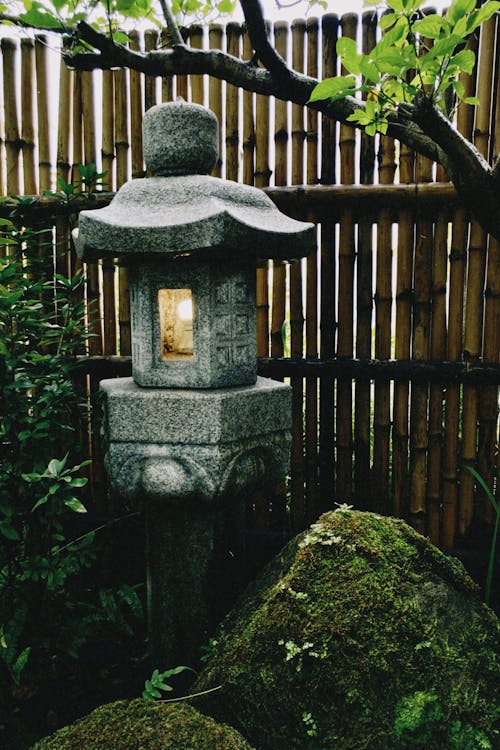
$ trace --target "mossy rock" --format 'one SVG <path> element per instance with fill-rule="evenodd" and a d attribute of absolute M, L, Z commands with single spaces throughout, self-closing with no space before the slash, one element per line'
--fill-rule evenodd
<path fill-rule="evenodd" d="M 444 554 L 400 520 L 342 509 L 326 514 L 306 532 L 291 542 L 250 588 L 227 618 L 212 645 L 213 652 L 193 689 L 202 690 L 221 683 L 224 687 L 204 703 L 202 709 L 238 728 L 260 750 L 398 750 L 424 747 L 428 750 L 482 750 L 500 748 L 500 719 L 499 620 L 480 600 L 476 586 L 458 562 Z"/>
<path fill-rule="evenodd" d="M 54 734 L 41 740 L 33 746 L 32 750 L 253 750 L 237 731 L 228 726 L 219 724 L 211 718 L 204 716 L 192 707 L 184 703 L 169 704 L 155 703 L 139 699 L 130 701 L 120 701 L 99 707 L 77 722 L 58 731 Z"/>

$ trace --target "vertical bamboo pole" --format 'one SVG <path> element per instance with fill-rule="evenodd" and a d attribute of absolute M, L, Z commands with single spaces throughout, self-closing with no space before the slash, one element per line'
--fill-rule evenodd
<path fill-rule="evenodd" d="M 127 180 L 129 176 L 129 155 L 131 148 L 129 131 L 131 127 L 130 120 L 131 104 L 127 95 L 130 90 L 130 100 L 133 95 L 128 85 L 131 79 L 124 70 L 115 70 L 114 74 L 115 114 L 114 132 L 116 157 L 116 188 L 119 189 Z M 127 267 L 117 268 L 113 262 L 113 281 L 115 285 L 115 275 L 118 271 L 118 300 L 114 299 L 114 316 L 115 348 L 118 354 L 118 348 L 117 335 L 119 338 L 119 350 L 121 354 L 130 354 L 130 316 L 129 293 L 129 272 Z M 134 125 L 136 130 L 132 132 L 132 143 L 140 141 L 141 148 L 135 150 L 135 157 L 138 163 L 133 163 L 133 169 L 135 173 L 142 169 L 142 137 L 137 131 L 142 119 L 142 111 L 136 109 Z M 134 83 L 136 87 L 134 94 L 139 101 L 134 103 L 136 108 L 141 108 L 141 82 L 137 75 Z M 111 277 L 111 266 L 107 271 Z"/>
<path fill-rule="evenodd" d="M 285 322 L 286 312 L 286 264 L 275 260 L 273 267 L 272 313 L 271 326 L 271 356 L 275 357 L 284 355 L 282 328 Z M 276 186 L 283 186 L 287 184 L 287 167 L 288 163 L 287 152 L 289 136 L 288 113 L 287 103 L 276 99 L 275 106 L 275 133 L 274 137 L 275 149 L 275 162 L 274 173 Z M 288 26 L 285 21 L 279 21 L 274 24 L 275 48 L 283 59 L 287 59 Z"/>
<path fill-rule="evenodd" d="M 70 178 L 70 142 L 72 115 L 73 71 L 69 69 L 63 60 L 61 60 L 59 77 L 58 118 L 57 161 L 57 178 L 67 182 Z"/>
<path fill-rule="evenodd" d="M 188 75 L 176 75 L 176 96 L 181 97 L 187 102 L 189 98 L 189 90 Z M 189 35 L 189 30 L 184 27 L 180 29 L 183 39 L 187 43 Z"/>
<path fill-rule="evenodd" d="M 327 358 L 335 355 L 336 311 L 336 272 L 335 223 L 323 221 L 321 225 L 320 268 L 321 287 L 320 292 L 320 357 Z M 322 378 L 320 382 L 319 439 L 319 474 L 321 511 L 331 506 L 335 493 L 334 407 L 335 401 L 334 380 Z M 328 117 L 322 117 L 321 169 L 321 184 L 329 184 L 336 182 L 336 123 Z M 322 78 L 335 76 L 337 67 L 336 44 L 339 25 L 338 16 L 327 13 L 322 19 Z"/>
<path fill-rule="evenodd" d="M 114 81 L 114 142 L 113 149 L 116 156 L 116 179 L 114 183 L 117 189 L 127 181 L 129 174 L 129 155 L 130 149 L 128 116 L 129 110 L 127 92 L 127 73 L 123 70 L 113 71 Z"/>
<path fill-rule="evenodd" d="M 5 114 L 4 107 L 0 107 L 0 195 L 5 195 L 5 190 L 6 188 L 5 183 L 6 177 L 5 170 L 4 147 L 5 149 Z M 1 53 L 1 47 L 0 50 L 0 96 L 2 101 L 4 101 L 4 86 L 3 63 L 3 57 Z M 7 250 L 4 248 L 3 252 L 0 248 L 0 256 Z"/>
<path fill-rule="evenodd" d="M 358 228 L 357 289 L 356 358 L 370 359 L 372 351 L 373 263 L 373 234 L 372 221 L 360 221 Z M 371 452 L 370 447 L 370 422 L 371 388 L 369 382 L 355 381 L 355 430 L 354 434 L 355 470 L 354 474 L 355 488 L 354 502 L 357 508 L 367 509 L 372 507 L 371 498 L 370 465 Z M 374 176 L 375 154 L 375 140 L 362 131 L 361 136 L 360 163 L 360 184 L 372 184 Z M 368 54 L 375 46 L 376 40 L 377 14 L 372 11 L 364 13 L 362 17 L 362 49 L 364 54 Z"/>
<path fill-rule="evenodd" d="M 87 310 L 89 331 L 92 335 L 89 340 L 89 354 L 94 355 L 103 354 L 102 335 L 101 296 L 99 273 L 99 267 L 97 263 L 87 263 L 86 268 L 86 280 Z M 84 156 L 85 164 L 97 164 L 97 154 L 95 120 L 94 85 L 94 78 L 92 72 L 84 71 L 82 75 L 82 112 L 84 127 Z"/>
<path fill-rule="evenodd" d="M 465 359 L 470 362 L 478 360 L 482 353 L 482 332 L 487 243 L 486 233 L 476 222 L 471 223 L 468 270 L 467 275 L 463 354 Z M 459 511 L 459 532 L 463 537 L 469 528 L 474 512 L 474 480 L 470 472 L 464 470 L 465 466 L 475 464 L 477 455 L 477 439 L 478 395 L 476 386 L 465 385 L 463 391 L 462 450 L 462 466 L 460 482 Z M 474 145 L 485 158 L 489 157 L 490 115 L 486 103 L 492 100 L 492 79 L 495 57 L 495 31 L 496 19 L 492 18 L 481 27 L 478 66 L 477 95 L 484 104 L 477 109 L 474 133 Z"/>
<path fill-rule="evenodd" d="M 415 243 L 413 212 L 403 209 L 398 216 L 398 236 L 396 282 L 396 311 L 395 360 L 409 360 L 411 351 L 412 287 L 414 243 Z M 394 389 L 393 436 L 393 515 L 407 517 L 409 513 L 408 494 L 408 486 L 409 400 L 409 383 L 397 382 Z M 408 184 L 414 182 L 415 155 L 407 146 L 400 145 L 399 167 L 400 171 L 400 182 Z"/>
<path fill-rule="evenodd" d="M 56 177 L 66 183 L 70 180 L 70 140 L 72 113 L 73 73 L 61 59 L 60 67 L 58 111 L 58 129 L 56 162 L 57 170 Z M 64 219 L 57 221 L 56 230 L 56 272 L 67 277 L 70 273 L 70 254 L 68 250 L 70 246 L 70 238 L 68 222 Z"/>
<path fill-rule="evenodd" d="M 226 162 L 225 169 L 226 179 L 237 181 L 239 172 L 239 89 L 227 83 L 226 90 L 226 115 L 225 140 Z M 240 56 L 241 25 L 235 23 L 230 23 L 227 27 L 227 53 L 239 58 Z"/>
<path fill-rule="evenodd" d="M 131 139 L 131 154 L 132 178 L 142 177 L 145 175 L 143 159 L 142 140 L 142 121 L 144 110 L 144 101 L 143 78 L 142 74 L 131 70 L 130 73 L 130 117 Z M 130 42 L 130 48 L 134 51 L 141 51 L 140 37 L 138 32 L 134 31 L 129 34 Z"/>
<path fill-rule="evenodd" d="M 292 466 L 291 475 L 291 522 L 293 531 L 299 531 L 304 528 L 306 521 L 306 511 L 304 491 L 305 475 L 303 421 L 303 396 L 304 382 L 302 378 L 292 378 L 292 436 L 291 459 Z M 300 261 L 290 264 L 290 334 L 291 338 L 290 349 L 291 357 L 303 357 L 303 335 L 304 329 L 302 264 Z M 299 185 L 304 183 L 304 145 L 306 136 L 304 107 L 293 104 L 292 109 L 292 167 L 291 174 L 292 184 Z M 305 58 L 304 50 L 306 23 L 301 20 L 293 20 L 292 25 L 292 68 L 301 74 L 304 70 Z"/>
<path fill-rule="evenodd" d="M 255 186 L 262 188 L 268 186 L 271 174 L 269 162 L 270 104 L 269 97 L 257 95 L 255 99 L 255 118 L 256 122 L 255 135 L 255 169 L 254 176 Z M 269 261 L 265 258 L 258 258 L 257 262 L 256 283 L 256 318 L 257 340 L 257 356 L 268 356 L 269 350 L 269 290 L 268 285 Z M 258 528 L 268 528 L 270 521 L 270 503 L 266 493 L 258 492 L 255 499 L 256 519 Z M 271 28 L 266 24 L 268 36 Z"/>
<path fill-rule="evenodd" d="M 169 102 L 173 100 L 174 96 L 173 92 L 174 86 L 174 79 L 172 75 L 167 76 L 163 76 L 161 80 L 161 102 Z M 160 44 L 162 48 L 170 47 L 170 37 L 168 29 L 162 29 L 160 36 Z"/>
<path fill-rule="evenodd" d="M 157 78 L 154 76 L 145 75 L 145 112 L 153 106 L 157 104 Z M 158 30 L 153 29 L 146 30 L 144 35 L 145 41 L 145 51 L 148 52 L 155 50 L 158 44 L 159 34 Z"/>
<path fill-rule="evenodd" d="M 95 120 L 94 83 L 94 77 L 92 72 L 84 71 L 82 74 L 82 112 L 84 132 L 84 160 L 86 164 L 93 163 L 97 165 L 97 152 Z"/>
<path fill-rule="evenodd" d="M 201 75 L 191 75 L 191 86 L 192 102 L 204 105 L 204 77 Z M 189 36 L 190 46 L 196 49 L 203 49 L 203 27 L 197 24 L 191 26 Z"/>
<path fill-rule="evenodd" d="M 306 494 L 306 518 L 308 522 L 312 521 L 318 514 L 318 380 L 310 377 L 305 384 L 305 434 Z M 308 256 L 306 263 L 306 356 L 313 358 L 318 357 L 318 252 L 316 250 Z M 306 109 L 307 183 L 313 185 L 318 182 L 318 115 L 311 109 Z M 314 78 L 318 78 L 318 38 L 319 24 L 317 18 L 309 18 L 306 25 L 307 41 L 307 74 Z"/>
<path fill-rule="evenodd" d="M 130 134 L 132 178 L 142 177 L 145 173 L 144 169 L 142 143 L 142 121 L 144 110 L 144 98 L 143 79 L 142 75 L 135 71 L 130 71 Z M 130 291 L 129 272 L 126 267 L 119 267 L 118 271 L 119 275 L 118 281 L 119 293 L 118 311 L 119 325 L 119 343 L 121 355 L 131 355 Z M 131 50 L 140 51 L 141 43 L 139 34 L 134 31 L 129 34 Z M 121 186 L 117 178 L 117 187 Z"/>
<path fill-rule="evenodd" d="M 86 309 L 88 330 L 92 334 L 88 344 L 90 356 L 102 354 L 102 315 L 99 267 L 98 263 L 86 263 L 84 267 L 86 284 Z M 92 72 L 83 71 L 81 75 L 80 104 L 80 121 L 83 126 L 83 162 L 86 166 L 93 163 L 97 166 L 97 149 L 95 119 L 94 76 Z M 94 430 L 90 410 L 88 427 L 89 431 L 89 448 L 92 459 L 91 474 L 92 497 L 98 509 L 102 509 L 101 500 L 103 493 L 103 468 L 100 459 L 100 450 L 99 439 Z M 89 378 L 88 388 L 91 408 L 93 403 L 93 396 L 98 386 L 93 378 Z"/>
<path fill-rule="evenodd" d="M 270 124 L 269 97 L 258 95 L 256 99 L 256 121 L 258 125 L 255 132 L 255 186 L 262 188 L 268 186 L 271 174 L 269 163 L 269 132 Z M 257 281 L 256 294 L 257 316 L 257 357 L 269 356 L 269 305 L 268 282 L 268 260 L 260 259 L 257 264 Z"/>
<path fill-rule="evenodd" d="M 384 209 L 379 213 L 377 228 L 376 285 L 375 301 L 376 313 L 375 342 L 375 358 L 383 360 L 391 359 L 392 279 L 392 217 L 389 209 Z M 389 459 L 390 437 L 390 383 L 375 383 L 374 423 L 373 476 L 372 481 L 375 505 L 380 512 L 387 513 L 389 509 Z M 393 184 L 395 171 L 395 147 L 393 139 L 381 135 L 379 146 L 379 183 L 384 184 Z"/>
<path fill-rule="evenodd" d="M 19 50 L 17 41 L 4 37 L 0 42 L 3 60 L 3 77 L 5 124 L 6 172 L 6 187 L 8 195 L 16 195 L 20 193 L 20 157 L 21 143 L 19 105 L 16 83 L 18 67 L 18 57 Z"/>
<path fill-rule="evenodd" d="M 483 361 L 498 363 L 500 359 L 500 241 L 490 235 L 489 242 L 486 278 L 484 328 L 483 335 Z M 479 395 L 479 407 L 478 470 L 491 489 L 495 490 L 495 460 L 496 436 L 498 417 L 497 410 L 498 390 L 496 386 L 489 386 L 482 389 Z M 498 62 L 494 79 L 496 86 L 496 103 L 492 119 L 493 147 L 492 160 L 495 164 L 500 151 L 500 112 L 499 69 Z M 478 500 L 478 514 L 481 519 L 491 524 L 494 520 L 494 510 L 484 493 L 480 493 Z M 497 487 L 497 502 L 500 493 Z M 499 26 L 497 21 L 497 40 Z"/>
<path fill-rule="evenodd" d="M 106 172 L 105 181 L 109 190 L 113 190 L 114 184 L 113 174 L 115 159 L 114 131 L 115 111 L 114 73 L 114 71 L 103 71 L 102 78 L 102 151 L 101 155 L 102 161 L 102 171 Z"/>
<path fill-rule="evenodd" d="M 72 126 L 73 142 L 73 149 L 71 175 L 71 181 L 77 180 L 80 176 L 78 169 L 78 165 L 83 164 L 84 160 L 83 153 L 83 140 L 82 87 L 82 71 L 74 71 L 73 84 L 73 122 Z"/>
<path fill-rule="evenodd" d="M 354 296 L 355 231 L 352 213 L 348 208 L 342 211 L 340 223 L 339 248 L 339 266 L 338 335 L 337 354 L 339 358 L 352 358 L 354 343 L 353 336 Z M 352 380 L 339 379 L 337 386 L 337 417 L 336 424 L 337 446 L 337 497 L 340 502 L 349 502 L 352 497 L 352 471 L 353 445 L 352 422 Z M 340 130 L 341 180 L 342 184 L 353 184 L 355 180 L 355 131 L 351 126 L 341 125 Z M 342 36 L 356 40 L 356 34 L 358 17 L 354 14 L 345 14 L 341 19 Z"/>
<path fill-rule="evenodd" d="M 36 35 L 35 40 L 36 93 L 37 107 L 38 137 L 38 179 L 34 181 L 38 183 L 38 191 L 42 193 L 52 188 L 51 173 L 51 158 L 49 112 L 50 102 L 48 68 L 48 41 L 45 35 Z M 44 259 L 44 271 L 48 277 L 52 277 L 54 272 L 54 248 L 52 227 L 47 227 L 46 231 L 38 237 L 38 252 L 40 257 Z"/>
<path fill-rule="evenodd" d="M 441 502 L 442 498 L 441 481 L 442 446 L 443 428 L 443 405 L 444 389 L 441 384 L 431 384 L 429 396 L 428 450 L 427 515 L 427 534 L 434 544 L 440 544 L 441 514 Z M 447 344 L 446 301 L 448 271 L 447 254 L 449 218 L 444 212 L 436 217 L 434 232 L 434 247 L 432 277 L 432 294 L 430 354 L 432 360 L 445 360 Z M 441 182 L 447 181 L 447 177 L 442 167 L 437 168 L 437 180 Z"/>
<path fill-rule="evenodd" d="M 415 529 L 421 533 L 425 533 L 427 514 L 426 496 L 428 432 L 428 384 L 412 384 L 410 415 L 411 426 L 410 433 L 410 520 Z M 430 343 L 430 305 L 432 281 L 433 231 L 432 219 L 419 214 L 416 225 L 416 239 L 414 263 L 414 291 L 412 357 L 416 359 L 428 359 Z M 432 182 L 432 163 L 427 159 L 417 154 L 416 161 L 416 182 Z"/>
<path fill-rule="evenodd" d="M 287 268 L 284 262 L 274 261 L 272 276 L 271 352 L 271 356 L 284 356 L 282 330 L 286 317 L 286 272 Z M 288 170 L 288 163 L 287 152 L 289 136 L 288 107 L 286 102 L 275 99 L 275 129 L 274 142 L 275 148 L 274 177 L 276 186 L 283 186 L 287 184 Z M 272 505 L 271 526 L 273 530 L 283 530 L 287 528 L 286 519 L 286 498 L 287 488 L 284 481 L 276 490 L 272 499 Z M 288 57 L 288 23 L 280 21 L 275 23 L 274 28 L 275 49 L 285 61 Z"/>
<path fill-rule="evenodd" d="M 450 384 L 446 389 L 445 427 L 443 465 L 443 513 L 441 535 L 441 544 L 447 550 L 454 546 L 457 522 L 458 500 L 458 456 L 460 448 L 459 437 L 459 419 L 461 388 L 458 384 Z M 452 225 L 451 249 L 449 259 L 449 289 L 447 359 L 454 362 L 462 358 L 463 317 L 466 255 L 466 249 L 468 238 L 468 223 L 465 210 L 461 208 L 455 212 Z M 473 108 L 463 104 L 458 107 L 457 128 L 466 138 L 471 139 L 473 128 Z M 467 97 L 475 93 L 474 77 L 470 76 L 460 76 Z M 468 44 L 475 50 L 477 46 L 475 37 L 470 37 Z"/>
<path fill-rule="evenodd" d="M 35 163 L 35 119 L 34 106 L 35 76 L 35 52 L 33 39 L 23 38 L 21 42 L 21 90 L 22 112 L 22 145 L 24 194 L 33 195 L 38 193 L 38 184 Z"/>
<path fill-rule="evenodd" d="M 219 143 L 218 145 L 219 155 L 217 163 L 212 173 L 214 177 L 222 177 L 222 158 L 223 154 L 222 147 L 223 107 L 222 81 L 211 76 L 208 83 L 209 91 L 209 109 L 213 111 L 217 118 L 219 123 L 219 131 L 218 129 Z M 211 24 L 209 28 L 209 48 L 221 50 L 223 43 L 223 27 L 219 24 Z"/>
<path fill-rule="evenodd" d="M 51 179 L 52 163 L 50 143 L 49 102 L 48 43 L 47 37 L 42 35 L 36 35 L 35 40 L 36 72 L 37 82 L 37 102 L 39 169 L 39 191 L 51 190 Z"/>
<path fill-rule="evenodd" d="M 115 122 L 117 115 L 115 104 L 115 73 L 124 73 L 124 71 L 103 71 L 102 88 L 102 171 L 106 173 L 105 180 L 108 190 L 113 190 L 116 183 L 114 179 L 115 149 Z M 116 354 L 115 273 L 115 264 L 113 260 L 107 259 L 102 261 L 103 324 L 103 332 L 104 336 L 103 353 L 107 355 Z M 117 99 L 120 94 L 117 89 L 116 94 Z M 123 84 L 119 83 L 120 89 Z"/>
<path fill-rule="evenodd" d="M 254 164 L 255 136 L 254 111 L 254 96 L 251 92 L 243 91 L 243 183 L 253 185 L 254 183 Z M 248 35 L 244 29 L 243 36 L 243 59 L 248 62 L 252 57 L 253 52 Z"/>

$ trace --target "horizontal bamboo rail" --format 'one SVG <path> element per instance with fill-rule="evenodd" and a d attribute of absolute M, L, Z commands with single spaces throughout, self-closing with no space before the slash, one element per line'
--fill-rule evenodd
<path fill-rule="evenodd" d="M 460 200 L 452 183 L 430 183 L 422 184 L 414 184 L 360 185 L 304 185 L 269 187 L 262 188 L 281 211 L 299 220 L 320 221 L 339 221 L 343 212 L 347 209 L 351 211 L 354 219 L 370 219 L 375 222 L 377 214 L 383 209 L 388 209 L 393 215 L 393 220 L 397 221 L 397 212 L 403 209 L 410 211 L 418 209 L 451 215 L 460 205 Z M 9 198 L 0 204 L 0 217 L 7 218 L 13 209 L 35 220 L 69 215 L 78 211 L 99 208 L 108 205 L 115 193 L 95 193 L 89 198 L 81 196 L 70 202 L 51 196 L 31 196 L 34 202 L 29 205 L 21 205 L 15 199 Z"/>
<path fill-rule="evenodd" d="M 500 385 L 500 364 L 490 363 L 475 363 L 423 360 L 403 360 L 349 359 L 291 358 L 277 357 L 275 358 L 258 358 L 257 363 L 258 374 L 265 377 L 344 378 L 380 382 L 453 383 L 464 383 L 478 385 Z M 99 379 L 105 378 L 130 376 L 132 371 L 130 356 L 111 356 L 78 357 L 78 371 Z"/>

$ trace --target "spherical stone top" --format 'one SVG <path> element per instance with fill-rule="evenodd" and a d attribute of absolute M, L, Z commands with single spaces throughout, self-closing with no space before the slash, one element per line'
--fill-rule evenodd
<path fill-rule="evenodd" d="M 210 174 L 218 159 L 218 122 L 216 116 L 209 110 L 200 105 L 185 102 L 181 97 L 174 102 L 154 106 L 146 112 L 143 121 L 143 147 L 145 163 L 149 171 L 156 176 Z"/>

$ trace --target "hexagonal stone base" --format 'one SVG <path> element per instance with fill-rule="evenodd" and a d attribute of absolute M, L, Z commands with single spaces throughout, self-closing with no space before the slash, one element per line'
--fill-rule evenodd
<path fill-rule="evenodd" d="M 282 383 L 259 377 L 255 385 L 211 390 L 185 390 L 140 388 L 131 378 L 102 381 L 101 387 L 105 394 L 105 418 L 106 466 L 113 486 L 125 497 L 131 498 L 146 495 L 157 500 L 199 498 L 209 499 L 223 495 L 246 493 L 259 486 L 271 486 L 288 472 L 291 437 L 291 388 Z"/>

